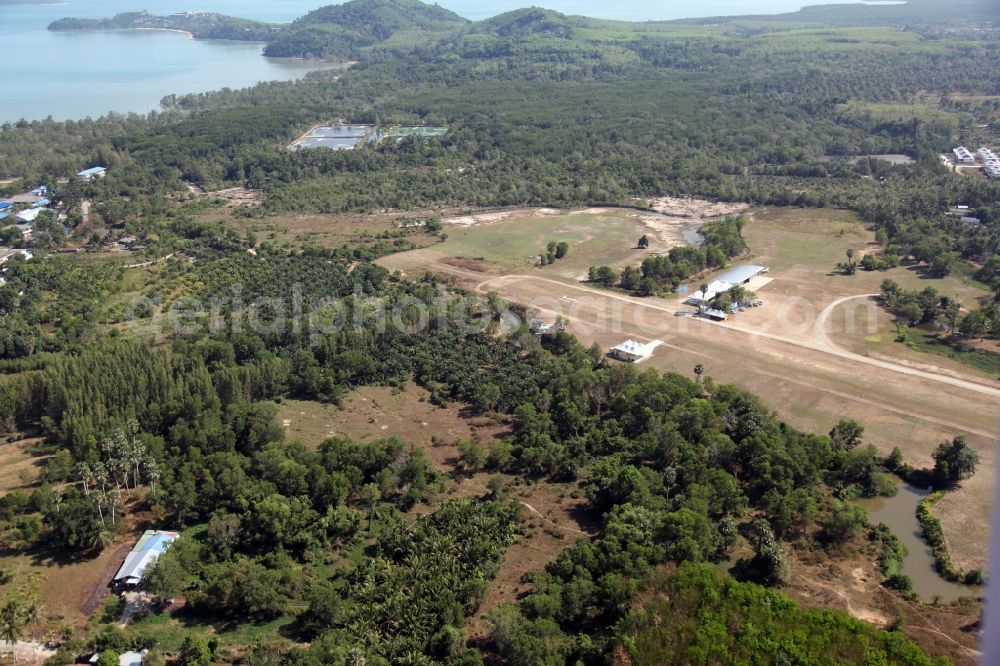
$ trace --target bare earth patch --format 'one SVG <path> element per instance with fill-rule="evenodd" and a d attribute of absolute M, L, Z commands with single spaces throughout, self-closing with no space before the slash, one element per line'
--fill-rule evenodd
<path fill-rule="evenodd" d="M 667 197 L 660 197 L 649 201 L 648 208 L 667 215 L 684 218 L 706 218 L 721 217 L 739 213 L 748 209 L 749 205 L 744 203 L 716 202 L 693 198 Z"/>
<path fill-rule="evenodd" d="M 444 218 L 443 223 L 448 225 L 465 226 L 477 226 L 486 225 L 502 221 L 517 216 L 524 216 L 528 215 L 533 216 L 556 215 L 560 214 L 561 210 L 550 208 L 530 208 L 528 209 L 521 209 L 487 212 L 448 217 Z"/>
<path fill-rule="evenodd" d="M 0 445 L 0 491 L 7 492 L 14 490 L 27 488 L 34 483 L 38 476 L 39 470 L 51 455 L 39 453 L 35 449 L 42 440 L 39 438 L 28 438 L 5 444 Z"/>
<path fill-rule="evenodd" d="M 793 551 L 792 580 L 782 591 L 806 606 L 839 608 L 864 621 L 884 629 L 901 619 L 901 630 L 931 654 L 948 656 L 957 666 L 974 666 L 981 655 L 978 651 L 980 605 L 961 601 L 940 606 L 910 601 L 881 585 L 881 575 L 871 557 L 857 553 L 844 553 L 843 558 L 833 562 L 822 549 L 809 553 Z"/>
<path fill-rule="evenodd" d="M 249 206 L 257 206 L 262 202 L 263 196 L 261 192 L 257 190 L 252 190 L 241 187 L 237 187 L 214 191 L 206 193 L 210 197 L 223 199 L 227 201 L 227 205 L 234 207 Z"/>

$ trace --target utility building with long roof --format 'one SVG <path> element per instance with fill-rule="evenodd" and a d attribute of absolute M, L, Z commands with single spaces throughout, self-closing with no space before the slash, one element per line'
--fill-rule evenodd
<path fill-rule="evenodd" d="M 135 586 L 142 582 L 145 572 L 170 546 L 179 537 L 179 533 L 159 530 L 147 530 L 128 554 L 123 564 L 113 579 L 114 584 L 129 586 Z"/>

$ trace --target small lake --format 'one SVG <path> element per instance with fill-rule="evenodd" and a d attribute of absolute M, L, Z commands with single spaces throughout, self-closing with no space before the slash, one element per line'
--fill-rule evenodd
<path fill-rule="evenodd" d="M 899 481 L 898 492 L 894 497 L 862 499 L 858 501 L 868 512 L 872 524 L 885 523 L 908 550 L 901 572 L 911 578 L 914 591 L 925 601 L 930 601 L 936 596 L 946 603 L 964 596 L 979 597 L 983 591 L 979 588 L 949 582 L 939 575 L 934 567 L 934 559 L 931 549 L 922 538 L 922 531 L 916 516 L 917 504 L 929 493 Z"/>

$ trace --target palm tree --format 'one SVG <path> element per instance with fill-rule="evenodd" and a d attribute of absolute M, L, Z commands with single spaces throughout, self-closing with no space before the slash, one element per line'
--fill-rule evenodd
<path fill-rule="evenodd" d="M 22 636 L 25 624 L 25 620 L 24 611 L 20 601 L 16 599 L 11 599 L 0 611 L 0 637 L 11 645 L 15 664 L 17 663 L 17 652 L 16 645 Z"/>
<path fill-rule="evenodd" d="M 80 461 L 76 467 L 76 473 L 80 478 L 82 482 L 85 496 L 89 495 L 90 487 L 90 482 L 94 476 L 91 466 L 86 461 Z"/>
<path fill-rule="evenodd" d="M 161 473 L 157 462 L 153 456 L 149 455 L 145 455 L 142 461 L 142 465 L 145 476 L 150 485 L 152 495 L 154 502 L 156 499 L 156 487 L 157 483 L 161 477 Z"/>
<path fill-rule="evenodd" d="M 42 618 L 43 608 L 36 600 L 32 600 L 24 607 L 23 618 L 26 626 L 30 628 L 31 641 L 34 646 L 36 642 L 34 631 Z"/>

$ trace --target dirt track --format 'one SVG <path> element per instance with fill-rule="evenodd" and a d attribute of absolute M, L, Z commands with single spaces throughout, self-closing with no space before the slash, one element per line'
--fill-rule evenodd
<path fill-rule="evenodd" d="M 730 322 L 718 322 L 703 320 L 705 324 L 716 326 L 753 336 L 759 336 L 778 342 L 830 354 L 848 360 L 900 373 L 947 384 L 1000 399 L 1000 390 L 969 380 L 960 379 L 949 375 L 927 371 L 868 357 L 845 350 L 832 344 L 824 329 L 826 322 L 834 308 L 845 302 L 867 295 L 842 298 L 828 305 L 815 325 L 816 342 L 809 342 L 742 327 Z M 581 285 L 572 285 L 545 277 L 525 275 L 507 275 L 489 279 L 478 284 L 476 288 L 479 292 L 495 291 L 486 287 L 497 282 L 502 282 L 505 288 L 513 280 L 528 280 L 545 282 L 567 288 L 597 295 L 601 297 L 625 302 L 640 308 L 645 308 L 673 315 L 683 310 L 662 299 L 637 298 Z M 670 333 L 670 326 L 665 326 L 664 333 Z"/>

